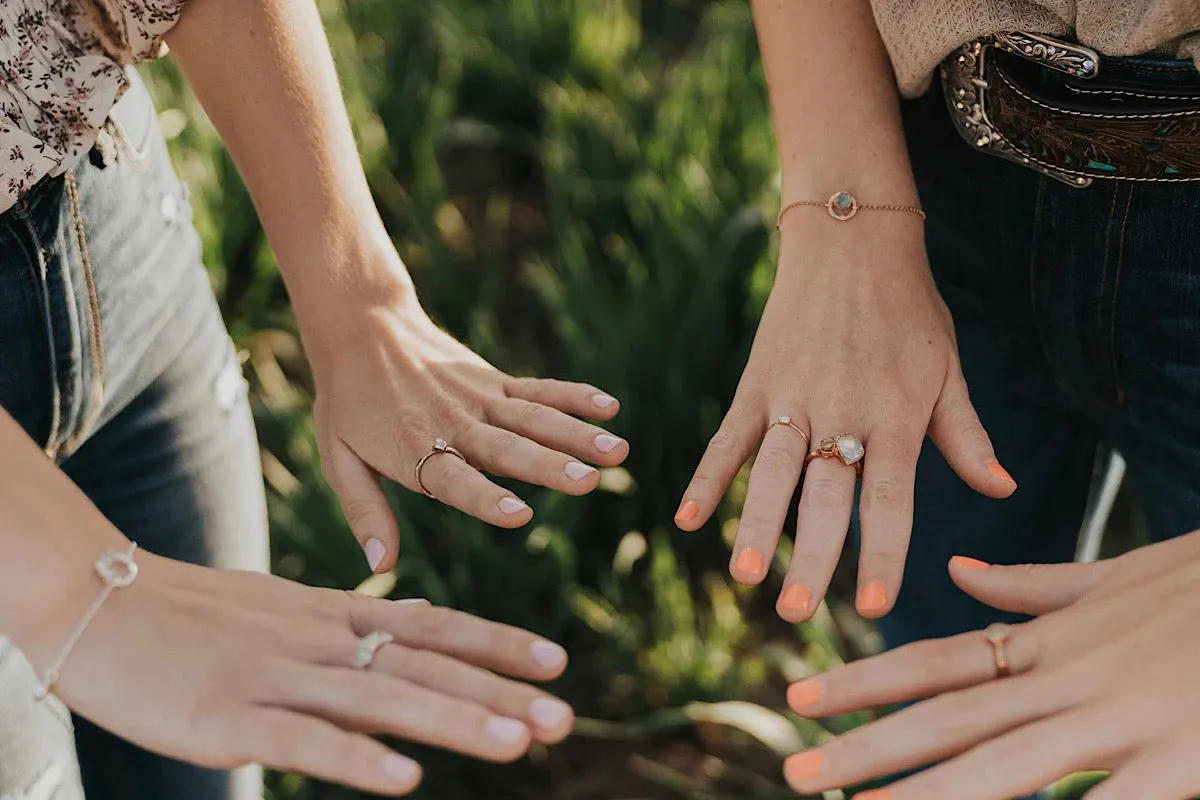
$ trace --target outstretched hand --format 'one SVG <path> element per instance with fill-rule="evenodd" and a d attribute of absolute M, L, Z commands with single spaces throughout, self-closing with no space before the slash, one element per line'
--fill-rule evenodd
<path fill-rule="evenodd" d="M 1083 770 L 1112 770 L 1114 775 L 1087 794 L 1087 800 L 1186 800 L 1200 795 L 1200 764 L 1194 756 L 1200 746 L 1200 624 L 1200 535 L 1200 530 L 1172 541 L 1148 546 L 1111 560 L 1090 564 L 992 566 L 957 556 L 950 565 L 951 578 L 970 595 L 997 608 L 1041 616 L 1031 622 L 1011 627 L 1006 649 L 1012 676 L 997 680 L 994 651 L 980 632 L 917 643 L 827 672 L 789 688 L 789 703 L 798 714 L 821 717 L 878 705 L 932 698 L 788 759 L 784 771 L 791 786 L 802 793 L 842 786 L 936 762 L 945 762 L 875 793 L 859 794 L 862 800 L 999 800 L 1034 792 L 1066 774 Z"/>

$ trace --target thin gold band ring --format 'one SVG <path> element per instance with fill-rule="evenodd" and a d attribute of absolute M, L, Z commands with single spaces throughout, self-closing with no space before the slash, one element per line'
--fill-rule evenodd
<path fill-rule="evenodd" d="M 417 485 L 425 495 L 432 498 L 434 496 L 424 484 L 422 480 L 422 471 L 427 461 L 437 455 L 445 454 L 453 456 L 464 462 L 468 463 L 462 453 L 453 447 L 449 446 L 445 439 L 436 438 L 430 451 L 422 456 L 417 462 L 415 468 L 415 476 Z"/>

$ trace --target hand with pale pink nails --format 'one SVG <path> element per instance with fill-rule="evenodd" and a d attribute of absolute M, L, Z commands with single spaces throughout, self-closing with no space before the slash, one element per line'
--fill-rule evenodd
<path fill-rule="evenodd" d="M 1008 497 L 1017 487 L 999 463 L 970 400 L 958 360 L 952 319 L 934 284 L 926 259 L 921 220 L 916 215 L 867 216 L 842 225 L 816 214 L 796 215 L 783 219 L 778 273 L 735 398 L 684 494 L 675 522 L 685 530 L 697 530 L 710 517 L 737 472 L 757 448 L 729 569 L 736 580 L 752 585 L 763 581 L 775 553 L 796 487 L 801 486 L 794 550 L 776 609 L 785 620 L 802 621 L 816 612 L 843 548 L 856 492 L 857 471 L 835 457 L 804 460 L 826 438 L 850 433 L 864 444 L 859 512 L 862 536 L 857 609 L 867 617 L 881 617 L 893 606 L 900 585 L 911 528 L 916 462 L 927 433 L 958 474 L 977 491 L 996 498 Z M 786 415 L 791 424 L 770 424 Z"/>
<path fill-rule="evenodd" d="M 1200 654 L 1200 530 L 1168 542 L 1151 545 L 1110 560 L 1089 564 L 994 566 L 963 556 L 951 560 L 950 576 L 966 593 L 998 609 L 1036 615 L 1032 622 L 1010 626 L 1004 648 L 1010 676 L 997 679 L 997 655 L 981 631 L 918 643 L 832 670 L 789 687 L 789 705 L 804 717 L 824 717 L 870 707 L 931 698 L 792 757 L 785 763 L 785 776 L 794 790 L 810 795 L 931 764 L 937 765 L 885 788 L 857 795 L 858 800 L 1004 800 L 1033 793 L 1068 773 L 1093 770 L 1112 771 L 1111 777 L 1087 793 L 1084 800 L 1186 800 L 1200 795 Z"/>
<path fill-rule="evenodd" d="M 356 293 L 342 302 L 326 295 L 320 308 L 300 316 L 317 389 L 314 414 L 324 473 L 341 500 L 348 523 L 363 548 L 372 572 L 386 571 L 395 564 L 400 545 L 397 525 L 379 483 L 382 476 L 420 492 L 415 467 L 440 439 L 463 456 L 441 453 L 428 458 L 421 471 L 421 483 L 435 498 L 494 525 L 512 529 L 528 522 L 534 513 L 523 500 L 489 480 L 484 473 L 515 478 L 575 495 L 587 494 L 600 484 L 596 467 L 620 465 L 630 450 L 626 441 L 576 417 L 609 420 L 617 414 L 620 403 L 608 394 L 585 384 L 507 376 L 433 324 L 407 289 L 392 298 L 382 295 L 369 302 Z M 338 308 L 353 308 L 353 312 L 331 313 Z M 378 257 L 395 259 L 394 250 Z"/>
<path fill-rule="evenodd" d="M 216 769 L 258 763 L 349 785 L 367 793 L 394 796 L 410 793 L 422 779 L 419 764 L 370 737 L 375 733 L 452 750 L 487 761 L 508 762 L 522 757 L 533 742 L 557 743 L 570 733 L 574 715 L 569 705 L 526 683 L 559 677 L 568 662 L 563 648 L 530 633 L 417 600 L 392 602 L 345 591 L 313 588 L 259 573 L 222 571 L 167 560 L 139 550 L 137 581 L 111 595 L 67 659 L 54 692 L 75 712 L 150 750 Z M 49 664 L 94 594 L 94 581 L 83 576 L 65 598 L 40 610 L 16 636 L 35 665 Z M 393 641 L 379 648 L 367 669 L 353 667 L 361 638 L 376 630 L 393 635 Z"/>

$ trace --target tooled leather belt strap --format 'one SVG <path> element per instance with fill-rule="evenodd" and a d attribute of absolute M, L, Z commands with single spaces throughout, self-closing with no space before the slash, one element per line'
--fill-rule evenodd
<path fill-rule="evenodd" d="M 976 148 L 1025 165 L 1075 187 L 1087 187 L 1095 179 L 1166 182 L 1200 180 L 1200 79 L 1183 83 L 1138 80 L 1130 70 L 1103 70 L 1100 56 L 1086 48 L 1040 35 L 1012 32 L 968 43 L 942 63 L 943 87 L 952 118 L 961 135 Z"/>

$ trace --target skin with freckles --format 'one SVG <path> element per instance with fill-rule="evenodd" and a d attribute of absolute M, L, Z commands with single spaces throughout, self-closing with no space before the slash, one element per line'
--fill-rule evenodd
<path fill-rule="evenodd" d="M 815 458 L 805 468 L 805 455 L 826 437 L 852 434 L 865 445 L 859 509 L 862 536 L 857 607 L 863 616 L 881 617 L 891 609 L 899 590 L 911 531 L 916 461 L 927 434 L 957 473 L 975 490 L 997 499 L 1009 496 L 1017 485 L 998 462 L 969 398 L 958 359 L 952 319 L 934 284 L 926 256 L 922 218 L 914 213 L 864 210 L 848 222 L 835 221 L 823 208 L 797 207 L 781 216 L 776 279 L 734 399 L 681 500 L 675 523 L 686 532 L 700 529 L 710 517 L 736 474 L 757 449 L 730 566 L 732 577 L 745 584 L 760 584 L 771 567 L 796 487 L 800 486 L 795 544 L 777 605 L 779 616 L 797 623 L 815 614 L 843 548 L 858 483 L 855 469 L 834 458 Z M 781 204 L 823 200 L 850 189 L 862 203 L 920 206 L 901 129 L 897 88 L 868 0 L 755 0 L 753 8 L 768 85 L 782 170 Z M 798 429 L 770 423 L 786 416 Z"/>
<path fill-rule="evenodd" d="M 1109 770 L 1113 775 L 1087 793 L 1086 800 L 1189 800 L 1200 795 L 1200 664 L 1200 530 L 1179 538 L 1093 564 L 992 566 L 968 557 L 955 557 L 949 567 L 952 579 L 967 593 L 996 608 L 1035 615 L 1033 622 L 1012 626 L 1006 645 L 1012 675 L 997 680 L 994 652 L 981 631 L 919 643 L 835 669 L 791 686 L 788 703 L 802 717 L 824 717 L 874 706 L 928 699 L 786 760 L 785 777 L 795 790 L 807 795 L 933 764 L 930 768 L 876 792 L 857 795 L 875 800 L 1002 800 L 1030 794 L 1071 772 Z"/>

